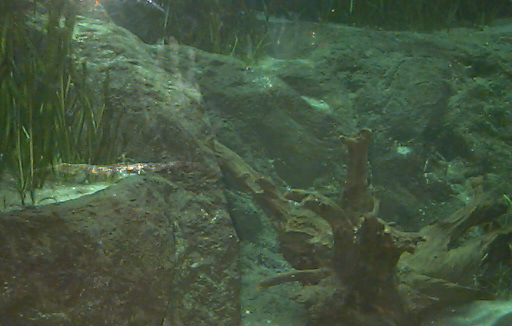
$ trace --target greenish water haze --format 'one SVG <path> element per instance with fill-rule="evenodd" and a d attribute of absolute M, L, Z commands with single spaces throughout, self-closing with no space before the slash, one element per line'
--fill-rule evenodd
<path fill-rule="evenodd" d="M 511 321 L 511 206 L 510 180 L 512 43 L 510 22 L 500 25 L 498 20 L 512 16 L 512 0 L 115 0 L 0 0 L 0 188 L 13 185 L 16 210 L 2 215 L 0 243 L 6 262 L 0 266 L 11 273 L 0 294 L 0 311 L 13 320 L 49 321 L 48 325 L 98 324 L 125 325 L 185 325 L 189 318 L 224 321 L 236 314 L 242 325 L 326 325 L 335 317 L 344 326 L 342 308 L 378 316 L 371 325 L 383 325 L 378 315 L 389 311 L 362 299 L 366 289 L 384 302 L 402 299 L 381 294 L 378 277 L 380 266 L 367 264 L 386 260 L 379 250 L 360 250 L 340 264 L 343 250 L 338 244 L 360 248 L 364 219 L 377 221 L 376 234 L 390 235 L 389 239 L 437 225 L 448 231 L 451 221 L 445 219 L 491 187 L 490 197 L 507 202 L 507 212 L 489 222 L 485 213 L 463 212 L 460 217 L 479 216 L 431 255 L 444 254 L 447 271 L 475 252 L 484 254 L 448 277 L 429 274 L 430 261 L 416 274 L 433 279 L 433 292 L 410 304 L 426 314 L 439 302 L 452 304 L 469 293 L 477 297 L 500 299 L 427 316 L 432 325 L 464 325 L 463 319 L 479 326 L 504 325 Z M 359 175 L 372 198 L 372 210 L 354 210 L 354 220 L 345 217 L 351 200 L 339 201 L 347 189 L 346 177 L 353 155 L 339 143 L 366 126 L 364 132 L 373 136 L 364 147 L 365 155 L 352 159 L 369 171 Z M 117 164 L 139 166 L 132 179 L 113 177 L 102 184 L 94 184 L 91 172 L 115 170 Z M 391 258 L 389 285 L 401 284 L 409 270 L 396 263 L 404 252 L 395 251 Z M 77 169 L 61 187 L 50 188 L 58 165 Z M 219 144 L 234 152 L 228 163 L 237 160 L 231 172 L 219 156 Z M 332 220 L 348 220 L 345 236 L 332 240 L 337 230 Z M 350 273 L 351 262 L 368 275 L 336 279 Z M 142 163 L 162 164 L 161 175 L 151 173 Z M 477 242 L 490 243 L 502 236 L 493 250 L 478 247 Z M 58 201 L 65 202 L 31 210 L 26 206 Z M 280 234 L 271 217 L 290 228 Z M 455 251 L 467 243 L 476 243 L 463 254 Z M 355 314 L 352 325 L 369 326 L 363 321 Z M 310 272 L 317 270 L 328 276 L 327 282 Z M 387 249 L 378 241 L 367 248 Z M 350 292 L 356 282 L 362 290 Z M 37 244 L 49 245 L 38 253 Z M 211 324 L 235 324 L 238 320 Z M 410 325 L 390 322 L 385 325 Z M 224 250 L 229 259 L 221 259 Z"/>

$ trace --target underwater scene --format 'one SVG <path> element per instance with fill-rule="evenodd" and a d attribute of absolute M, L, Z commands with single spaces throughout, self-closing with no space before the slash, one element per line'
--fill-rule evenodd
<path fill-rule="evenodd" d="M 0 0 L 0 326 L 132 325 L 169 326 L 202 325 L 289 326 L 512 326 L 512 0 Z"/>

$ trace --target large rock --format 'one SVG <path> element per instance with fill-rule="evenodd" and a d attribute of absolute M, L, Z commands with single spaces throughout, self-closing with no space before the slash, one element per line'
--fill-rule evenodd
<path fill-rule="evenodd" d="M 184 167 L 163 175 L 152 174 L 129 177 L 110 187 L 94 194 L 63 203 L 5 213 L 0 216 L 0 249 L 2 253 L 0 264 L 2 287 L 0 299 L 1 325 L 152 325 L 213 324 L 238 325 L 239 272 L 237 258 L 237 239 L 234 233 L 229 215 L 225 211 L 222 193 L 214 184 L 208 183 L 209 175 L 203 175 L 196 166 Z"/>
<path fill-rule="evenodd" d="M 207 122 L 199 108 L 200 94 L 187 71 L 166 70 L 160 66 L 159 58 L 176 53 L 162 53 L 158 47 L 147 46 L 130 33 L 106 21 L 79 17 L 74 36 L 77 60 L 86 62 L 89 82 L 98 86 L 92 91 L 100 95 L 108 72 L 107 111 L 115 132 L 111 136 L 125 161 L 162 163 L 171 166 L 158 174 L 151 173 L 127 178 L 102 191 L 67 202 L 0 214 L 0 278 L 2 285 L 0 292 L 0 325 L 237 325 L 239 321 L 239 288 L 238 241 L 227 210 L 218 165 L 209 144 L 211 138 Z"/>

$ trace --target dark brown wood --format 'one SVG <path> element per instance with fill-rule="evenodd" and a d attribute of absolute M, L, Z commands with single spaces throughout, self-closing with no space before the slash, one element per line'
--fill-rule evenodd
<path fill-rule="evenodd" d="M 333 200 L 317 193 L 298 189 L 287 190 L 283 195 L 273 181 L 254 170 L 238 155 L 220 143 L 216 144 L 217 154 L 224 173 L 232 176 L 241 187 L 253 195 L 255 199 L 267 212 L 277 231 L 281 253 L 297 271 L 263 280 L 259 285 L 261 289 L 287 282 L 298 281 L 305 286 L 296 297 L 310 309 L 313 323 L 335 325 L 409 325 L 417 323 L 422 312 L 440 303 L 444 305 L 492 297 L 475 279 L 491 263 L 486 259 L 494 253 L 499 252 L 510 257 L 511 229 L 501 229 L 485 232 L 479 237 L 467 237 L 468 230 L 484 223 L 488 223 L 507 212 L 509 203 L 484 194 L 477 180 L 473 183 L 474 199 L 467 205 L 446 219 L 427 226 L 418 233 L 404 232 L 378 218 L 379 202 L 369 191 L 367 180 L 367 161 L 371 132 L 364 128 L 353 137 L 339 137 L 348 150 L 349 158 L 345 188 L 340 198 Z"/>

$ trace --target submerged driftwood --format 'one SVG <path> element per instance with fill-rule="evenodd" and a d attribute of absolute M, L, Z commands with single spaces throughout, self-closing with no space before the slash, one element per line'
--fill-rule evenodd
<path fill-rule="evenodd" d="M 369 130 L 363 129 L 354 137 L 340 137 L 341 142 L 348 148 L 349 161 L 344 193 L 336 201 L 319 194 L 302 190 L 290 190 L 283 194 L 271 180 L 253 169 L 238 155 L 220 143 L 216 143 L 216 149 L 223 172 L 254 197 L 259 204 L 266 209 L 277 231 L 281 251 L 284 257 L 297 270 L 260 282 L 260 289 L 297 280 L 305 286 L 295 297 L 308 306 L 315 324 L 346 325 L 408 325 L 418 322 L 422 312 L 440 302 L 447 304 L 490 297 L 488 293 L 478 284 L 468 285 L 469 281 L 481 272 L 486 260 L 497 253 L 510 255 L 510 247 L 497 248 L 497 244 L 503 244 L 505 237 L 510 244 L 511 231 L 507 230 L 488 232 L 477 239 L 468 240 L 458 244 L 468 228 L 488 221 L 505 213 L 508 206 L 503 202 L 498 203 L 479 195 L 467 206 L 444 221 L 427 226 L 418 233 L 404 232 L 378 218 L 379 202 L 368 190 L 367 179 L 367 155 L 371 134 Z M 465 280 L 457 284 L 455 280 Z"/>
<path fill-rule="evenodd" d="M 426 241 L 418 245 L 414 254 L 404 254 L 398 263 L 399 277 L 401 283 L 400 290 L 407 303 L 408 310 L 420 312 L 427 309 L 480 299 L 492 299 L 495 294 L 497 284 L 492 284 L 493 278 L 498 277 L 496 269 L 501 265 L 507 269 L 509 275 L 512 263 L 511 258 L 512 228 L 493 228 L 491 224 L 507 212 L 509 204 L 504 198 L 483 192 L 481 183 L 477 180 L 474 190 L 473 198 L 468 204 L 445 219 L 437 221 L 421 229 L 420 234 Z"/>

